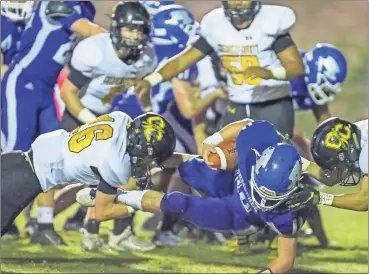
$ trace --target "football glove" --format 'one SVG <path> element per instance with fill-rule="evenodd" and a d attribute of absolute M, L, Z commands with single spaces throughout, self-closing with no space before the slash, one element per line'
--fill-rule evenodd
<path fill-rule="evenodd" d="M 285 203 L 284 203 L 287 209 L 295 211 L 310 206 L 319 204 L 320 198 L 320 192 L 310 186 L 304 186 L 301 190 L 295 193 L 288 198 Z"/>
<path fill-rule="evenodd" d="M 85 188 L 77 192 L 76 196 L 76 200 L 81 206 L 88 207 L 94 207 L 95 205 L 95 200 L 97 188 Z"/>

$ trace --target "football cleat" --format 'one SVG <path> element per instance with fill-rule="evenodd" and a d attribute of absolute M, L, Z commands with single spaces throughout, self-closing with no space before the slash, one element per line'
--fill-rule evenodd
<path fill-rule="evenodd" d="M 61 236 L 53 229 L 47 229 L 45 230 L 35 231 L 31 237 L 31 243 L 33 244 L 37 244 L 51 246 L 66 245 L 66 244 Z"/>
<path fill-rule="evenodd" d="M 24 230 L 26 237 L 32 237 L 32 236 L 38 229 L 37 219 L 33 218 L 31 218 L 27 223 L 24 229 Z"/>
<path fill-rule="evenodd" d="M 153 240 L 154 244 L 155 244 L 158 246 L 176 246 L 179 244 L 179 240 L 177 236 L 170 231 L 160 231 L 154 236 Z"/>
<path fill-rule="evenodd" d="M 109 233 L 109 237 L 108 244 L 112 249 L 120 251 L 126 251 L 127 249 L 123 243 L 123 241 L 127 239 L 128 237 L 132 235 L 131 231 L 131 227 L 127 227 L 121 234 L 117 235 L 116 235 L 112 232 Z"/>
<path fill-rule="evenodd" d="M 81 246 L 84 251 L 104 251 L 105 249 L 104 242 L 102 238 L 101 238 L 99 234 L 95 234 L 89 233 L 86 229 L 82 228 L 80 231 L 81 242 Z"/>

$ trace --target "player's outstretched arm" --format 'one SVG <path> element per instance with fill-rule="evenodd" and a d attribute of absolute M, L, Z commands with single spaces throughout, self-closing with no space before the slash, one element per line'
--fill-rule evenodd
<path fill-rule="evenodd" d="M 187 81 L 179 80 L 181 79 L 174 78 L 172 81 L 172 85 L 176 102 L 182 115 L 187 119 L 191 119 L 201 114 L 207 109 L 209 105 L 219 98 L 224 99 L 228 99 L 227 92 L 220 88 L 216 89 L 216 91 L 211 93 L 203 98 L 200 97 L 201 90 L 196 87 L 192 87 L 191 83 Z"/>
<path fill-rule="evenodd" d="M 268 267 L 260 272 L 258 273 L 285 273 L 289 271 L 293 266 L 296 254 L 296 246 L 297 242 L 295 237 L 290 237 L 278 236 L 278 255 Z"/>
<path fill-rule="evenodd" d="M 171 79 L 180 73 L 184 71 L 194 64 L 206 56 L 198 49 L 191 47 L 189 47 L 183 51 L 179 54 L 171 58 L 154 72 L 149 75 L 142 80 L 137 81 L 135 85 L 135 91 L 140 101 L 144 96 L 150 96 L 150 88 L 163 82 Z"/>
<path fill-rule="evenodd" d="M 102 33 L 106 33 L 108 31 L 107 30 L 100 26 L 92 22 L 85 18 L 83 18 L 78 20 L 71 25 L 71 30 L 76 33 L 84 37 L 88 37 Z"/>
<path fill-rule="evenodd" d="M 357 211 L 368 211 L 368 176 L 366 175 L 361 179 L 360 184 L 360 189 L 358 192 L 350 194 L 346 194 L 338 196 L 333 196 L 333 198 L 331 206 L 338 208 L 347 209 Z"/>

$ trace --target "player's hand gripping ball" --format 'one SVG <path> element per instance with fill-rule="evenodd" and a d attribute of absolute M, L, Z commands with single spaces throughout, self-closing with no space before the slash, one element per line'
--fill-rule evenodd
<path fill-rule="evenodd" d="M 226 141 L 221 142 L 218 146 L 214 148 L 217 153 L 211 153 L 208 157 L 209 162 L 213 163 L 213 167 L 218 169 L 227 170 L 234 170 L 237 166 L 237 159 L 236 142 L 234 141 L 224 140 Z"/>

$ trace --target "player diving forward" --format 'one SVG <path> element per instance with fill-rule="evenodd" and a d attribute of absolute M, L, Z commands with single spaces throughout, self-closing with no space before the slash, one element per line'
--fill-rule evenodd
<path fill-rule="evenodd" d="M 102 221 L 117 216 L 125 215 L 129 213 L 127 206 L 114 203 L 117 187 L 126 185 L 131 176 L 143 185 L 150 179 L 149 167 L 154 163 L 159 166 L 172 155 L 175 145 L 175 138 L 173 130 L 169 123 L 159 115 L 147 113 L 133 120 L 123 112 L 114 112 L 108 115 L 103 116 L 70 132 L 59 130 L 41 135 L 33 143 L 29 152 L 14 152 L 4 153 L 0 156 L 2 161 L 1 170 L 2 174 L 1 183 L 1 236 L 5 233 L 16 217 L 37 195 L 59 185 L 77 183 L 84 183 L 97 186 L 96 201 L 96 218 Z"/>
<path fill-rule="evenodd" d="M 160 212 L 177 214 L 182 218 L 203 228 L 224 231 L 232 230 L 237 231 L 248 228 L 269 226 L 279 234 L 278 245 L 278 257 L 261 273 L 286 273 L 293 265 L 296 249 L 296 239 L 294 235 L 302 226 L 304 222 L 304 213 L 299 211 L 288 211 L 283 205 L 284 201 L 292 194 L 299 191 L 299 182 L 302 170 L 302 165 L 300 155 L 292 145 L 284 144 L 273 125 L 265 121 L 253 121 L 248 119 L 230 124 L 204 141 L 203 160 L 194 155 L 175 155 L 164 164 L 165 167 L 179 167 L 182 179 L 196 190 L 207 192 L 212 197 L 202 197 L 175 192 L 167 194 L 149 190 L 139 191 L 128 191 L 118 194 L 117 201 L 132 207 L 151 212 Z M 223 140 L 236 140 L 238 167 L 235 171 L 213 170 L 206 165 L 212 166 L 207 159 L 210 152 L 215 152 L 213 147 Z M 93 204 L 90 194 L 86 193 L 80 203 L 86 205 Z"/>
<path fill-rule="evenodd" d="M 334 117 L 320 124 L 314 133 L 312 139 L 311 149 L 312 155 L 316 163 L 312 162 L 307 162 L 308 166 L 306 172 L 326 185 L 332 186 L 338 184 L 345 186 L 360 184 L 360 189 L 356 193 L 340 195 L 336 195 L 320 192 L 310 187 L 306 187 L 304 191 L 291 197 L 291 199 L 288 203 L 289 208 L 298 208 L 313 204 L 320 204 L 357 211 L 368 211 L 368 120 L 363 120 L 357 123 L 353 123 Z"/>

